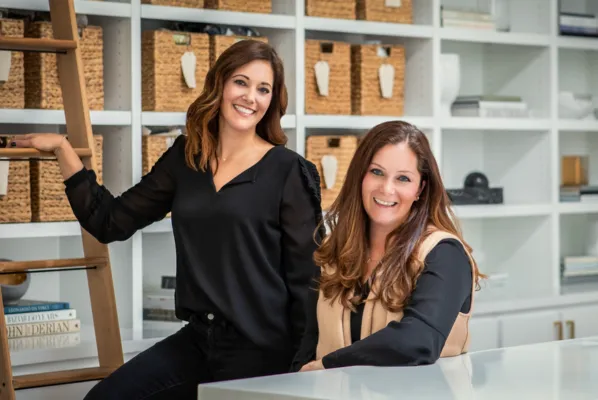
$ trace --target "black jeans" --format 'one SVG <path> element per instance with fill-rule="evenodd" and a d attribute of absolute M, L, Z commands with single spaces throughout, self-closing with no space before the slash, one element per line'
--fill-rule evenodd
<path fill-rule="evenodd" d="M 216 316 L 211 319 L 206 315 L 193 316 L 188 324 L 176 333 L 166 338 L 133 358 L 92 388 L 84 400 L 156 399 L 197 399 L 197 385 L 203 383 L 277 374 L 288 372 L 293 356 L 292 352 L 258 348 L 244 337 L 229 323 Z"/>

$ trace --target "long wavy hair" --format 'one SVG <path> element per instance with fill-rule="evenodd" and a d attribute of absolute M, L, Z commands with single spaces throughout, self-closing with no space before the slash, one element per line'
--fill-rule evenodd
<path fill-rule="evenodd" d="M 268 44 L 256 40 L 248 39 L 239 41 L 228 48 L 221 54 L 207 74 L 202 92 L 190 106 L 187 112 L 186 132 L 187 136 L 185 152 L 185 157 L 187 165 L 195 170 L 200 169 L 204 172 L 210 160 L 215 159 L 219 140 L 219 123 L 220 107 L 225 83 L 234 71 L 246 64 L 256 60 L 265 60 L 271 65 L 273 72 L 273 83 L 271 103 L 268 109 L 256 127 L 256 131 L 259 136 L 273 145 L 283 145 L 287 144 L 287 138 L 281 126 L 281 118 L 286 112 L 288 101 L 288 96 L 285 84 L 283 63 L 274 49 Z"/>
<path fill-rule="evenodd" d="M 454 234 L 462 241 L 466 249 L 471 252 L 471 248 L 463 239 L 460 228 L 450 207 L 450 200 L 445 190 L 439 170 L 426 136 L 414 126 L 402 121 L 392 121 L 380 124 L 371 129 L 362 140 L 350 164 L 341 191 L 322 222 L 329 227 L 330 232 L 314 254 L 315 263 L 324 268 L 320 279 L 320 288 L 326 298 L 335 301 L 339 298 L 343 306 L 353 309 L 358 300 L 357 291 L 363 278 L 369 251 L 369 220 L 362 202 L 362 181 L 375 154 L 386 145 L 394 145 L 405 142 L 417 157 L 423 188 L 418 201 L 414 202 L 406 221 L 387 236 L 385 254 L 378 266 L 372 273 L 376 278 L 378 290 L 374 295 L 387 310 L 394 312 L 403 309 L 415 286 L 422 269 L 422 263 L 417 258 L 417 248 L 430 232 L 429 226 Z M 475 284 L 482 277 L 474 260 Z"/>

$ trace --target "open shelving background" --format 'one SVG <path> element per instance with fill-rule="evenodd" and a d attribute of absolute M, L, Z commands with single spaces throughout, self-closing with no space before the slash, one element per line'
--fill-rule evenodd
<path fill-rule="evenodd" d="M 462 187 L 466 173 L 476 169 L 487 174 L 491 186 L 504 188 L 504 204 L 454 207 L 483 272 L 500 277 L 498 285 L 493 279 L 480 295 L 472 325 L 486 342 L 475 341 L 476 346 L 510 345 L 535 339 L 501 337 L 500 332 L 508 329 L 513 313 L 551 311 L 550 318 L 559 319 L 563 308 L 587 304 L 592 312 L 598 312 L 598 283 L 578 288 L 561 285 L 559 272 L 562 255 L 577 255 L 589 245 L 580 241 L 597 229 L 598 204 L 559 202 L 560 155 L 575 151 L 590 155 L 590 179 L 596 184 L 598 159 L 598 121 L 560 119 L 558 113 L 559 90 L 586 91 L 598 96 L 598 39 L 558 36 L 559 0 L 508 0 L 511 32 L 498 32 L 440 26 L 440 6 L 469 6 L 478 3 L 472 0 L 413 0 L 414 23 L 409 25 L 305 16 L 305 0 L 273 0 L 272 15 L 147 5 L 137 1 L 101 1 L 75 0 L 76 12 L 89 15 L 90 23 L 104 27 L 105 111 L 91 111 L 93 130 L 104 135 L 104 183 L 116 196 L 141 179 L 141 127 L 184 125 L 184 112 L 143 112 L 141 105 L 141 31 L 174 22 L 201 22 L 252 27 L 267 36 L 284 60 L 290 107 L 282 122 L 289 137 L 289 147 L 304 155 L 306 137 L 313 134 L 361 134 L 380 122 L 401 118 L 416 125 L 428 135 L 448 189 Z M 385 44 L 404 44 L 406 49 L 405 116 L 305 115 L 305 52 L 304 43 L 306 39 L 339 40 L 355 44 L 378 40 Z M 118 311 L 126 349 L 140 349 L 160 339 L 165 333 L 143 329 L 143 288 L 158 286 L 160 276 L 175 273 L 175 253 L 170 220 L 166 219 L 137 232 L 130 240 L 110 245 Z M 440 54 L 457 52 L 461 57 L 461 94 L 475 94 L 481 91 L 521 96 L 535 110 L 532 118 L 443 117 L 440 112 Z M 14 259 L 78 256 L 81 246 L 77 222 L 0 224 L 0 255 Z M 72 301 L 86 327 L 92 323 L 86 284 L 81 273 L 34 274 L 28 297 L 41 296 L 50 299 Z M 0 133 L 64 131 L 63 111 L 1 109 L 0 114 Z M 0 8 L 47 10 L 47 0 L 0 0 Z M 598 0 L 561 0 L 570 12 L 598 11 Z M 45 361 L 75 358 L 73 351 L 44 352 Z M 32 358 L 24 353 L 15 353 L 13 363 L 26 367 Z"/>

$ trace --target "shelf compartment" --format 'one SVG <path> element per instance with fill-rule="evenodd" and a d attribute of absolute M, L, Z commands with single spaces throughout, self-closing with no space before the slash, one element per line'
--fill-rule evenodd
<path fill-rule="evenodd" d="M 530 112 L 528 117 L 507 119 L 521 121 L 522 126 L 546 122 L 551 117 L 551 88 L 545 83 L 550 81 L 550 52 L 548 47 L 533 47 L 499 44 L 467 43 L 452 41 L 442 41 L 441 46 L 441 54 L 455 54 L 459 55 L 460 75 L 460 86 L 458 95 L 474 96 L 479 95 L 493 95 L 520 96 Z M 453 110 L 452 117 L 458 117 L 462 120 L 480 118 L 455 115 Z M 504 118 L 489 118 L 499 121 Z"/>
<path fill-rule="evenodd" d="M 558 49 L 558 80 L 557 107 L 558 117 L 566 121 L 570 124 L 579 124 L 579 126 L 598 127 L 598 76 L 595 74 L 598 69 L 598 51 L 574 49 L 561 49 Z M 593 96 L 589 101 L 591 110 L 585 115 L 577 114 L 576 110 L 565 113 L 560 110 L 560 94 L 563 92 Z M 598 43 L 598 38 L 594 40 Z"/>
<path fill-rule="evenodd" d="M 372 21 L 352 20 L 316 17 L 304 17 L 304 23 L 305 29 L 309 31 L 345 33 L 366 35 L 391 36 L 414 38 L 432 38 L 434 29 L 430 26 L 426 26 L 403 24 L 398 24 Z"/>
<path fill-rule="evenodd" d="M 127 4 L 122 2 L 106 1 L 74 0 L 75 13 L 80 14 L 112 17 L 131 18 L 131 3 Z M 4 8 L 37 11 L 49 11 L 49 2 L 46 0 L 3 0 L 2 6 Z"/>
<path fill-rule="evenodd" d="M 553 219 L 549 216 L 532 216 L 525 218 L 501 218 L 466 220 L 460 222 L 465 240 L 473 249 L 473 256 L 476 261 L 481 272 L 487 275 L 503 275 L 507 277 L 498 287 L 492 288 L 492 281 L 480 281 L 481 290 L 476 293 L 478 305 L 499 300 L 509 299 L 526 300 L 551 296 L 553 292 L 553 277 L 551 270 L 553 264 L 553 253 L 545 250 L 550 246 L 552 234 Z M 531 286 L 528 282 L 535 282 Z"/>
<path fill-rule="evenodd" d="M 546 132 L 492 131 L 460 130 L 447 130 L 442 133 L 442 169 L 444 184 L 447 189 L 463 189 L 465 179 L 468 174 L 475 171 L 483 173 L 488 179 L 490 188 L 503 187 L 503 204 L 497 204 L 492 214 L 500 217 L 501 209 L 516 215 L 543 214 L 550 213 L 550 209 L 539 206 L 551 203 L 551 196 L 550 135 Z M 511 205 L 516 208 L 504 208 Z M 464 205 L 463 210 L 470 205 Z"/>
<path fill-rule="evenodd" d="M 192 22 L 242 26 L 261 28 L 286 29 L 294 29 L 296 25 L 296 21 L 293 16 L 278 14 L 267 14 L 243 12 L 237 12 L 217 10 L 150 5 L 141 5 L 141 18 L 146 19 L 171 21 Z"/>
<path fill-rule="evenodd" d="M 598 213 L 591 213 L 589 214 L 569 214 L 560 216 L 560 237 L 559 266 L 559 279 L 560 277 L 560 265 L 564 257 L 598 256 Z M 598 291 L 598 274 L 592 275 L 578 276 L 561 280 L 560 289 L 562 295 L 581 293 L 594 292 Z"/>

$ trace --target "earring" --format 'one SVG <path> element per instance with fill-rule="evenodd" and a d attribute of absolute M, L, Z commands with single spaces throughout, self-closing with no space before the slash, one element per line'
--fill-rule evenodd
<path fill-rule="evenodd" d="M 419 200 L 419 196 L 417 196 L 415 200 L 418 201 Z"/>

